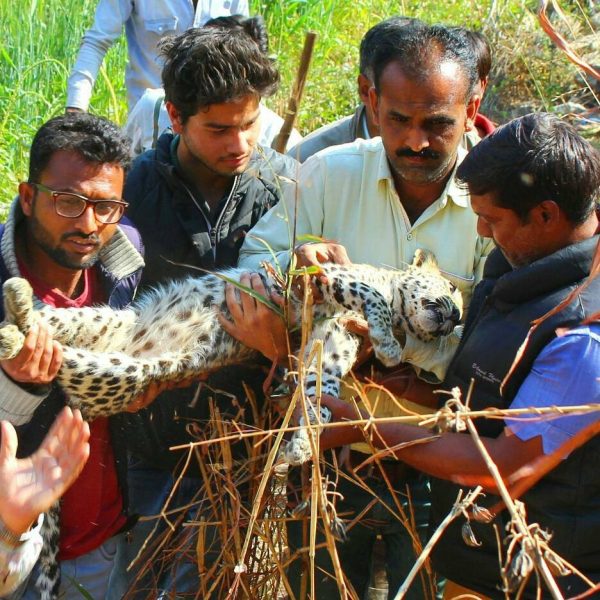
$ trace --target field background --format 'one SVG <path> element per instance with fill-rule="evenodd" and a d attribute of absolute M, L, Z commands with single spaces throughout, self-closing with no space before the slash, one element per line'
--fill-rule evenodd
<path fill-rule="evenodd" d="M 270 35 L 272 53 L 277 56 L 282 74 L 281 92 L 270 100 L 271 107 L 281 112 L 291 88 L 305 32 L 312 29 L 318 33 L 316 49 L 297 125 L 302 134 L 352 111 L 357 102 L 355 86 L 359 42 L 366 30 L 383 18 L 396 14 L 418 17 L 428 22 L 440 22 L 480 29 L 488 36 L 495 54 L 491 83 L 482 111 L 499 122 L 534 109 L 555 110 L 561 114 L 572 112 L 575 102 L 597 107 L 600 103 L 578 71 L 541 31 L 535 15 L 537 0 L 266 0 L 262 2 L 253 0 L 252 11 L 265 17 Z M 15 193 L 17 184 L 26 175 L 28 147 L 34 132 L 46 120 L 64 110 L 66 79 L 76 56 L 82 34 L 93 20 L 95 0 L 0 0 L 0 182 L 0 216 Z M 123 124 L 126 117 L 124 78 L 126 47 L 123 37 L 108 53 L 95 87 L 90 110 Z M 567 16 L 565 21 L 555 12 L 553 21 L 567 39 L 576 41 L 576 49 L 594 63 L 600 63 L 599 17 L 597 0 L 564 0 L 559 4 Z M 586 128 L 586 135 L 598 139 L 598 126 Z"/>

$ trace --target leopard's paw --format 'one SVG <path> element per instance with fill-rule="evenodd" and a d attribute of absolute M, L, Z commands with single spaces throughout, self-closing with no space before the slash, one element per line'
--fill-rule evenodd
<path fill-rule="evenodd" d="M 290 466 L 297 466 L 305 463 L 311 459 L 312 453 L 310 444 L 306 430 L 298 430 L 294 435 L 290 441 L 287 444 L 284 450 L 284 459 Z"/>
<path fill-rule="evenodd" d="M 6 320 L 16 325 L 23 333 L 27 333 L 33 324 L 33 294 L 31 286 L 27 280 L 18 277 L 14 277 L 7 280 L 3 285 L 3 292 Z"/>
<path fill-rule="evenodd" d="M 23 346 L 25 338 L 17 326 L 11 323 L 12 324 L 4 324 L 0 329 L 0 360 L 8 360 L 14 358 L 19 352 Z"/>
<path fill-rule="evenodd" d="M 402 350 L 402 346 L 394 337 L 383 342 L 377 343 L 373 342 L 374 351 L 377 358 L 381 363 L 388 367 L 396 366 L 401 362 Z"/>

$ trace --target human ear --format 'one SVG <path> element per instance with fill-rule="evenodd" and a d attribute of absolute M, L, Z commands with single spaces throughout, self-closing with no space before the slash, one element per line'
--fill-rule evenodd
<path fill-rule="evenodd" d="M 182 130 L 182 125 L 183 125 L 180 112 L 170 101 L 166 101 L 165 105 L 167 112 L 171 121 L 173 131 L 177 134 L 180 134 Z"/>
<path fill-rule="evenodd" d="M 371 87 L 369 91 L 369 101 L 373 117 L 374 124 L 378 127 L 380 126 L 380 122 L 378 112 L 379 100 L 379 96 L 375 88 L 376 87 Z"/>
<path fill-rule="evenodd" d="M 541 222 L 546 225 L 552 225 L 558 222 L 560 215 L 560 209 L 557 203 L 551 200 L 547 200 L 542 202 L 535 207 L 539 215 Z"/>
<path fill-rule="evenodd" d="M 364 75 L 359 73 L 357 80 L 358 88 L 358 93 L 361 100 L 364 104 L 368 106 L 370 102 L 369 95 L 370 90 L 373 85 L 371 80 Z"/>
<path fill-rule="evenodd" d="M 31 183 L 27 182 L 21 182 L 18 187 L 19 201 L 22 211 L 25 216 L 31 216 L 32 212 L 32 207 L 35 195 L 35 188 Z"/>
<path fill-rule="evenodd" d="M 466 108 L 465 131 L 470 131 L 474 129 L 475 125 L 475 118 L 477 114 L 481 101 L 481 96 L 477 94 L 473 94 L 470 98 L 467 104 Z"/>

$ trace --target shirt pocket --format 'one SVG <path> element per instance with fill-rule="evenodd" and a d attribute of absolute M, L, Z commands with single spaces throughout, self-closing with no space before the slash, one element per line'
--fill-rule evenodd
<path fill-rule="evenodd" d="M 176 31 L 178 21 L 177 17 L 169 17 L 153 19 L 144 19 L 144 26 L 147 31 L 154 33 L 162 37 L 163 36 L 168 33 Z"/>

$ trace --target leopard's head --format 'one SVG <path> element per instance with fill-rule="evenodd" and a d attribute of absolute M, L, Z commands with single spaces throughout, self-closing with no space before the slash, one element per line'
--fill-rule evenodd
<path fill-rule="evenodd" d="M 422 341 L 427 342 L 441 336 L 449 335 L 460 322 L 463 307 L 462 296 L 457 287 L 442 275 L 435 258 L 432 253 L 422 250 L 417 250 L 414 260 L 411 266 L 397 274 L 395 287 L 396 295 L 394 302 L 395 327 L 400 327 L 408 334 L 413 335 Z"/>

